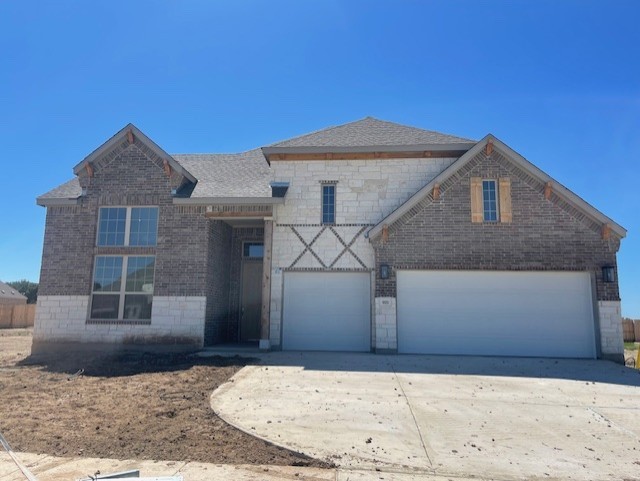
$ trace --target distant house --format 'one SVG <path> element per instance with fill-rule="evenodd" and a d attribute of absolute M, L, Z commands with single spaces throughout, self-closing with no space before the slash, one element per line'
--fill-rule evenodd
<path fill-rule="evenodd" d="M 0 281 L 0 305 L 6 305 L 27 304 L 27 298 L 12 287 Z"/>
<path fill-rule="evenodd" d="M 479 141 L 368 118 L 245 152 L 234 154 L 168 154 L 133 125 L 127 125 L 73 168 L 73 179 L 36 199 L 47 210 L 43 254 L 33 348 L 60 348 L 64 342 L 200 346 L 224 343 L 253 343 L 263 349 L 340 351 L 624 359 L 616 255 L 626 230 L 490 134 Z"/>

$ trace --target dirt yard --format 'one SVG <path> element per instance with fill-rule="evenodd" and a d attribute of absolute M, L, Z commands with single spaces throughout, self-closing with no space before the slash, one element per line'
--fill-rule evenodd
<path fill-rule="evenodd" d="M 72 353 L 59 360 L 38 360 L 30 358 L 31 330 L 0 330 L 0 430 L 15 450 L 59 456 L 84 456 L 129 459 L 149 459 L 238 464 L 261 464 L 329 467 L 326 463 L 269 444 L 231 427 L 215 415 L 208 404 L 212 392 L 252 359 L 215 357 L 203 358 L 174 354 L 132 354 L 81 356 Z"/>

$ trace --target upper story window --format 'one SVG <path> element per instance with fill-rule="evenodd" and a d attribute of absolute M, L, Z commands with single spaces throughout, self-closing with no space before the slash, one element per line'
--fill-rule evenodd
<path fill-rule="evenodd" d="M 97 246 L 155 246 L 157 242 L 158 207 L 100 207 L 98 226 Z"/>
<path fill-rule="evenodd" d="M 322 224 L 335 224 L 336 188 L 336 183 L 322 183 Z"/>
<path fill-rule="evenodd" d="M 482 183 L 483 207 L 483 219 L 487 222 L 494 222 L 498 221 L 497 189 L 495 180 L 483 180 Z"/>
<path fill-rule="evenodd" d="M 513 221 L 511 190 L 511 179 L 508 177 L 503 177 L 496 179 L 484 179 L 480 177 L 470 177 L 471 223 L 508 224 Z"/>

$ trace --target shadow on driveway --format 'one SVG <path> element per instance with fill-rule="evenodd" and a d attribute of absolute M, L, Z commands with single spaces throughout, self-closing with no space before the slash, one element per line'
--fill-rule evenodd
<path fill-rule="evenodd" d="M 306 370 L 325 371 L 382 372 L 485 376 L 575 380 L 579 381 L 614 384 L 640 387 L 640 371 L 622 366 L 609 361 L 599 360 L 523 358 L 464 356 L 416 355 L 379 355 L 366 353 L 316 352 L 273 352 L 257 355 L 265 366 L 298 366 Z"/>

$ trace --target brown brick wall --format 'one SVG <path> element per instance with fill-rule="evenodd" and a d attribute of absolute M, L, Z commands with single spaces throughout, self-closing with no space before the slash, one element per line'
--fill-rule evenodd
<path fill-rule="evenodd" d="M 376 257 L 376 275 L 379 276 L 380 264 L 392 265 L 390 280 L 376 279 L 376 297 L 396 297 L 395 269 L 576 270 L 593 272 L 596 277 L 598 300 L 619 300 L 617 283 L 606 284 L 602 282 L 601 267 L 606 264 L 616 265 L 616 253 L 619 247 L 619 239 L 603 240 L 598 227 L 588 219 L 578 220 L 579 215 L 568 206 L 561 207 L 561 200 L 554 195 L 549 201 L 543 195 L 544 185 L 521 170 L 495 151 L 490 159 L 481 154 L 469 164 L 460 177 L 444 185 L 448 188 L 442 192 L 440 200 L 427 199 L 415 215 L 396 224 L 389 229 L 389 240 L 383 244 L 380 236 L 373 240 Z M 495 223 L 471 224 L 470 199 L 470 177 L 494 178 L 511 177 L 513 222 L 509 224 Z"/>
<path fill-rule="evenodd" d="M 207 292 L 207 299 L 205 333 L 205 344 L 210 345 L 228 340 L 229 300 L 231 254 L 232 229 L 229 225 L 221 221 L 210 221 L 209 238 L 209 255 L 206 286 Z"/>
<path fill-rule="evenodd" d="M 177 206 L 172 203 L 171 182 L 166 176 L 157 159 L 151 161 L 137 145 L 128 146 L 107 162 L 101 162 L 88 186 L 86 195 L 81 198 L 78 206 L 49 207 L 47 211 L 39 293 L 43 295 L 90 295 L 93 274 L 93 259 L 96 254 L 156 254 L 154 294 L 158 296 L 203 296 L 208 293 L 206 288 L 210 223 L 204 218 L 204 207 Z M 99 206 L 129 206 L 142 205 L 159 206 L 158 241 L 157 247 L 95 247 Z"/>

